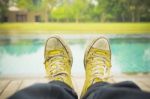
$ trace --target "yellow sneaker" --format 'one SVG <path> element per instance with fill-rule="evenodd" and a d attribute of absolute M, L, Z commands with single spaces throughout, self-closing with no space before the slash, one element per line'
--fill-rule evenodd
<path fill-rule="evenodd" d="M 57 81 L 61 81 L 65 83 L 71 87 L 73 88 L 73 85 L 71 79 L 71 74 L 72 58 L 72 54 L 70 49 L 67 45 L 60 37 L 56 36 L 53 36 L 49 38 L 46 43 L 44 56 L 45 60 L 45 66 L 46 72 L 50 80 L 52 81 L 56 80 Z"/>
<path fill-rule="evenodd" d="M 92 42 L 88 47 L 85 53 L 84 60 L 85 70 L 86 74 L 86 78 L 83 89 L 81 94 L 81 98 L 83 97 L 89 87 L 94 84 L 98 82 L 103 82 L 108 80 L 110 74 L 111 62 L 111 53 L 109 43 L 107 39 L 102 37 L 100 37 L 96 39 L 92 41 Z"/>

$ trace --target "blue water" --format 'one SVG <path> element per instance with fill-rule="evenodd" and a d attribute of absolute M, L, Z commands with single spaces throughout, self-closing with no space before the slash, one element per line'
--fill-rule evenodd
<path fill-rule="evenodd" d="M 46 39 L 40 39 L 36 38 L 32 39 L 12 39 L 14 38 L 8 39 L 9 38 L 5 39 L 0 39 L 0 76 L 24 76 L 28 75 L 29 76 L 34 75 L 39 76 L 43 76 L 45 75 L 44 64 L 43 65 L 44 59 L 43 55 L 44 51 L 44 46 Z M 110 43 L 112 51 L 112 72 L 115 73 L 125 72 L 126 73 L 146 73 L 150 72 L 150 39 L 148 38 L 139 38 L 125 37 L 123 38 L 110 38 Z M 73 55 L 73 60 L 74 58 L 72 70 L 72 75 L 84 75 L 83 57 L 86 46 L 85 46 L 89 39 L 84 39 L 86 38 L 80 39 L 66 39 L 69 44 L 71 48 Z"/>
<path fill-rule="evenodd" d="M 117 61 L 117 66 L 120 66 L 121 70 L 121 72 L 131 72 L 129 73 L 136 72 L 150 72 L 150 39 L 148 38 L 123 38 L 121 39 L 117 38 L 119 39 L 114 39 L 110 40 L 111 42 L 112 53 L 113 57 L 115 60 L 116 63 Z"/>

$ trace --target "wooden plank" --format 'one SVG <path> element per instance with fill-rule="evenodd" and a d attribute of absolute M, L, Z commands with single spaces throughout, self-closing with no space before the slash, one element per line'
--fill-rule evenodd
<path fill-rule="evenodd" d="M 143 79 L 140 81 L 146 85 L 146 86 L 150 88 L 150 78 L 145 78 L 147 79 Z"/>
<path fill-rule="evenodd" d="M 0 96 L 1 94 L 8 85 L 10 81 L 11 80 L 0 80 Z"/>
<path fill-rule="evenodd" d="M 115 83 L 115 79 L 114 81 L 115 77 L 113 76 L 111 76 L 108 80 L 107 82 L 111 83 Z"/>
<path fill-rule="evenodd" d="M 146 91 L 150 92 L 150 82 L 147 82 L 150 80 L 144 79 L 140 79 L 137 81 L 143 84 L 144 85 L 140 88 L 143 89 L 145 91 Z"/>
<path fill-rule="evenodd" d="M 48 83 L 49 80 L 45 78 L 40 79 L 42 78 L 38 79 L 27 79 L 23 80 L 23 81 L 20 87 L 19 88 L 20 91 L 22 89 L 30 86 L 37 83 Z"/>
<path fill-rule="evenodd" d="M 116 83 L 117 82 L 128 81 L 132 81 L 139 86 L 142 90 L 146 91 L 150 91 L 150 87 L 149 89 L 145 84 L 141 83 L 139 79 L 131 78 L 115 78 Z"/>
<path fill-rule="evenodd" d="M 75 86 L 74 86 L 76 93 L 77 91 L 78 97 L 79 97 L 81 93 L 84 83 L 85 79 L 82 77 L 73 77 L 73 82 Z"/>
<path fill-rule="evenodd" d="M 21 83 L 21 80 L 14 80 L 10 82 L 8 86 L 7 86 L 3 92 L 0 97 L 0 99 L 5 99 L 15 93 L 18 89 Z"/>
<path fill-rule="evenodd" d="M 18 90 L 20 90 L 33 84 L 38 83 L 48 83 L 49 81 L 49 79 L 47 78 L 27 78 L 23 79 L 16 79 L 15 81 L 13 78 L 11 82 L 10 79 L 0 80 L 0 90 L 1 94 L 0 99 L 4 99 L 11 95 Z M 149 78 L 150 76 L 144 75 L 140 76 L 142 75 L 116 75 L 118 76 L 113 76 L 108 82 L 114 83 L 115 82 L 126 81 L 128 80 L 133 81 L 143 89 L 143 90 L 148 91 L 150 92 L 150 82 Z M 72 79 L 74 86 L 75 90 L 78 94 L 79 97 L 82 90 L 84 82 L 85 77 L 72 77 Z"/>
<path fill-rule="evenodd" d="M 50 81 L 49 78 L 40 78 L 42 79 L 37 79 L 37 82 L 35 83 L 48 83 Z"/>
<path fill-rule="evenodd" d="M 142 90 L 146 91 L 150 91 L 150 89 L 144 84 L 139 80 L 137 79 L 133 80 L 135 79 L 131 80 L 136 83 Z"/>
<path fill-rule="evenodd" d="M 150 76 L 148 75 L 126 75 L 127 79 L 132 81 L 136 83 L 138 86 L 139 84 L 139 86 L 142 90 L 150 92 L 150 82 L 149 78 Z"/>
<path fill-rule="evenodd" d="M 35 84 L 37 82 L 34 80 L 23 80 L 23 81 L 21 85 L 18 89 L 20 90 L 24 88 L 29 87 L 31 85 Z"/>

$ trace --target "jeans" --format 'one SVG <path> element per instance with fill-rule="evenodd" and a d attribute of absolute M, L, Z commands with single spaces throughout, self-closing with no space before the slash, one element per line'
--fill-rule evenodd
<path fill-rule="evenodd" d="M 136 84 L 130 81 L 124 81 L 126 82 L 122 82 L 114 84 L 110 84 L 106 82 L 96 83 L 89 87 L 86 93 L 82 98 L 83 99 L 150 99 L 150 93 L 142 91 Z M 64 83 L 59 81 L 54 81 L 44 84 L 36 84 L 21 90 L 17 92 L 8 99 L 78 99 L 78 97 L 74 90 L 70 87 Z"/>

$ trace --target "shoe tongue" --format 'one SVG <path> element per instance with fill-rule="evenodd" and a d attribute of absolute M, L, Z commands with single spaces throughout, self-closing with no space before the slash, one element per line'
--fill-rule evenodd
<path fill-rule="evenodd" d="M 101 55 L 109 54 L 109 51 L 108 50 L 96 49 L 95 52 L 96 54 Z"/>
<path fill-rule="evenodd" d="M 61 53 L 63 51 L 59 50 L 52 50 L 47 53 L 51 55 L 56 55 Z"/>
<path fill-rule="evenodd" d="M 48 55 L 48 56 L 52 57 L 53 56 L 62 55 L 62 50 L 52 50 L 47 53 Z"/>

